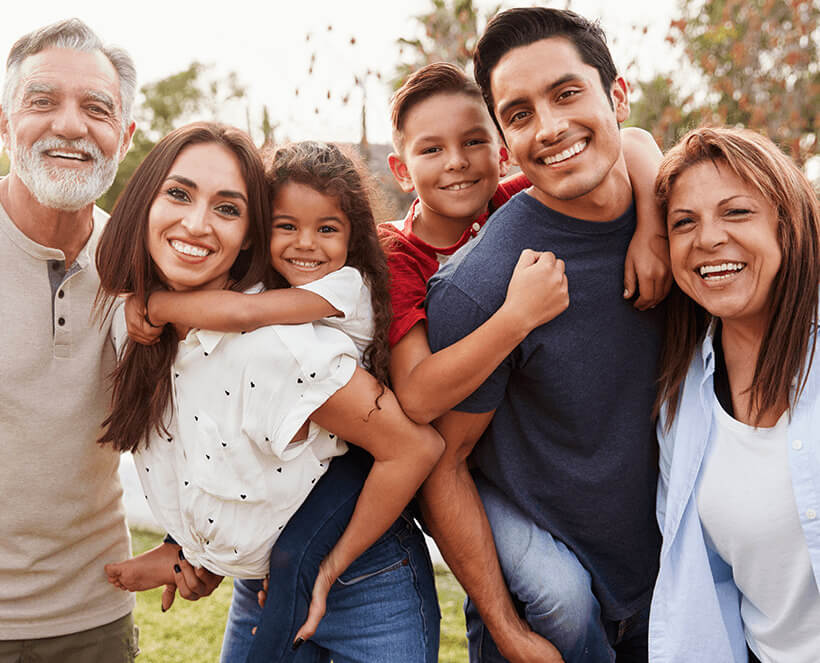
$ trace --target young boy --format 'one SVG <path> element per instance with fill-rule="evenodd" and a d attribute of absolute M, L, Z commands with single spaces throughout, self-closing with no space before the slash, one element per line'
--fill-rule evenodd
<path fill-rule="evenodd" d="M 569 302 L 563 261 L 549 252 L 524 251 L 512 276 L 503 306 L 483 325 L 457 343 L 432 355 L 428 344 L 424 303 L 429 278 L 460 248 L 479 233 L 493 211 L 531 184 L 522 173 L 499 183 L 509 166 L 509 153 L 491 119 L 479 88 L 457 66 L 435 62 L 412 74 L 392 99 L 393 152 L 388 159 L 391 171 L 404 192 L 416 191 L 418 196 L 404 219 L 380 225 L 391 273 L 392 324 L 390 330 L 392 386 L 409 417 L 423 424 L 433 420 L 470 395 L 534 328 L 549 321 L 565 310 Z M 639 206 L 639 222 L 625 263 L 625 299 L 633 296 L 637 279 L 641 292 L 634 305 L 640 309 L 652 307 L 665 297 L 671 283 L 665 246 L 657 247 L 658 237 L 666 231 L 654 205 L 652 185 L 661 155 L 650 135 L 640 129 L 623 130 L 624 147 Z"/>

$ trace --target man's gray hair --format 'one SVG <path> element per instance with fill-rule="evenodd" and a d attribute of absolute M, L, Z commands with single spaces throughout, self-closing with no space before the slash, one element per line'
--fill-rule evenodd
<path fill-rule="evenodd" d="M 28 57 L 50 48 L 63 48 L 86 52 L 100 51 L 107 57 L 118 73 L 123 129 L 127 128 L 131 122 L 137 82 L 135 65 L 131 57 L 125 50 L 118 47 L 105 45 L 96 34 L 82 21 L 76 18 L 71 18 L 40 28 L 21 37 L 12 47 L 6 63 L 6 73 L 2 95 L 2 105 L 7 115 L 12 112 L 12 103 L 19 81 L 20 67 L 23 61 Z"/>

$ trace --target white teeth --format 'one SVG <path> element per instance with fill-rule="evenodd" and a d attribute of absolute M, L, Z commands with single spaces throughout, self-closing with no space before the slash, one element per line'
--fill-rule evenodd
<path fill-rule="evenodd" d="M 84 155 L 75 153 L 53 150 L 47 152 L 48 156 L 65 158 L 83 161 L 87 160 L 87 157 Z"/>
<path fill-rule="evenodd" d="M 716 280 L 727 278 L 733 274 L 739 272 L 745 267 L 745 263 L 740 263 L 729 262 L 716 265 L 703 265 L 698 268 L 698 271 L 701 277 Z"/>
<path fill-rule="evenodd" d="M 296 266 L 306 268 L 313 268 L 318 267 L 321 263 L 318 261 L 309 261 L 294 259 L 288 259 L 288 261 Z"/>
<path fill-rule="evenodd" d="M 587 146 L 587 140 L 585 139 L 580 141 L 563 151 L 555 155 L 544 157 L 542 161 L 546 166 L 566 160 L 582 151 Z"/>
<path fill-rule="evenodd" d="M 441 187 L 445 190 L 452 190 L 456 191 L 465 189 L 473 186 L 476 182 L 460 182 L 462 183 L 457 183 L 449 185 L 445 187 Z"/>
<path fill-rule="evenodd" d="M 202 247 L 194 246 L 178 240 L 171 240 L 170 243 L 175 250 L 186 255 L 189 255 L 197 257 L 204 257 L 212 253 L 209 249 Z"/>

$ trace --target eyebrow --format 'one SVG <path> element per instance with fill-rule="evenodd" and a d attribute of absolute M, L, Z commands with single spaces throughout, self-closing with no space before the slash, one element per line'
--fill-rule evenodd
<path fill-rule="evenodd" d="M 475 124 L 474 126 L 460 132 L 461 136 L 467 136 L 471 134 L 480 133 L 490 134 L 490 131 L 483 124 Z M 445 137 L 435 134 L 421 135 L 415 142 L 419 143 L 436 142 L 442 142 Z"/>
<path fill-rule="evenodd" d="M 318 221 L 322 222 L 331 221 L 335 221 L 341 224 L 344 224 L 344 220 L 340 217 L 331 215 L 331 216 L 318 217 Z M 273 220 L 282 219 L 288 219 L 297 220 L 296 216 L 289 214 L 281 213 L 283 214 L 273 214 L 272 218 Z"/>
<path fill-rule="evenodd" d="M 737 198 L 744 197 L 748 197 L 748 194 L 736 194 L 720 200 L 717 204 L 719 206 L 723 205 Z M 694 213 L 694 210 L 689 209 L 685 208 L 677 208 L 669 210 L 669 213 Z"/>
<path fill-rule="evenodd" d="M 111 114 L 115 111 L 115 103 L 112 97 L 106 93 L 95 90 L 86 90 L 85 93 L 86 97 L 104 105 Z"/>
<path fill-rule="evenodd" d="M 583 79 L 579 74 L 567 73 L 557 79 L 546 87 L 545 92 L 548 93 L 564 84 L 568 82 Z M 510 108 L 527 102 L 527 98 L 522 96 L 509 101 L 500 106 L 497 112 L 499 116 L 503 115 Z"/>
<path fill-rule="evenodd" d="M 190 188 L 197 190 L 198 186 L 194 181 L 184 176 L 173 174 L 169 174 L 166 178 L 166 180 L 173 180 Z M 247 203 L 247 199 L 245 195 L 238 191 L 232 190 L 220 190 L 215 193 L 219 196 L 230 198 L 239 199 Z"/>
<path fill-rule="evenodd" d="M 33 82 L 26 85 L 23 91 L 23 99 L 36 94 L 51 94 L 55 93 L 57 89 L 56 86 L 50 84 Z"/>

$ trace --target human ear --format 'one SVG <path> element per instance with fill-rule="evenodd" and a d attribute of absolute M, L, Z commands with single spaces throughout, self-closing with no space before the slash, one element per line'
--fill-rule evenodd
<path fill-rule="evenodd" d="M 394 178 L 404 193 L 409 193 L 413 191 L 415 187 L 406 164 L 400 156 L 394 152 L 388 155 L 388 164 L 391 172 Z"/>
<path fill-rule="evenodd" d="M 135 131 L 136 124 L 133 121 L 126 129 L 124 133 L 122 143 L 119 150 L 119 161 L 121 162 L 124 158 L 127 152 L 130 147 L 132 138 Z"/>
<path fill-rule="evenodd" d="M 510 153 L 508 149 L 505 145 L 501 145 L 499 149 L 499 176 L 504 177 L 508 174 L 511 161 Z"/>
<path fill-rule="evenodd" d="M 613 82 L 610 94 L 616 117 L 617 123 L 622 123 L 628 118 L 629 114 L 628 85 L 622 76 L 618 76 Z"/>

